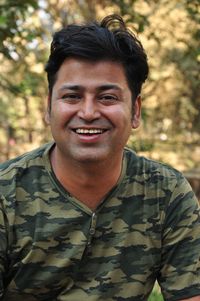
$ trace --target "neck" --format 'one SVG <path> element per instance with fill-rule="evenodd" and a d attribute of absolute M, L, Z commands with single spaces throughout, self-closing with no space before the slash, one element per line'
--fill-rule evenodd
<path fill-rule="evenodd" d="M 73 162 L 73 160 L 69 160 L 65 157 L 61 157 L 56 147 L 55 147 L 51 154 L 50 158 L 53 169 L 56 176 L 65 189 L 74 196 L 80 201 L 84 203 L 93 210 L 102 199 L 116 184 L 119 178 L 121 173 L 122 163 L 122 155 L 108 162 L 106 160 L 103 162 Z"/>

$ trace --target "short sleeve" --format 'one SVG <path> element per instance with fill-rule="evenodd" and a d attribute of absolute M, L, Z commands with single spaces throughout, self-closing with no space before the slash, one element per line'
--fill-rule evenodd
<path fill-rule="evenodd" d="M 165 300 L 175 301 L 189 298 L 200 295 L 200 206 L 187 180 L 180 174 L 171 196 L 170 201 L 166 209 L 165 222 L 163 227 L 162 240 L 162 244 L 161 265 L 158 277 L 158 281 L 161 287 L 161 290 Z"/>

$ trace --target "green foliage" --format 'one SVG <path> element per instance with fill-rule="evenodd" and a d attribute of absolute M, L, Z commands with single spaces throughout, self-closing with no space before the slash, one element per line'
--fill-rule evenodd
<path fill-rule="evenodd" d="M 153 140 L 145 139 L 139 139 L 138 137 L 132 136 L 129 140 L 128 146 L 133 149 L 133 150 L 137 152 L 141 152 L 152 151 L 154 147 L 154 142 Z"/>
<path fill-rule="evenodd" d="M 24 21 L 28 14 L 30 14 L 32 10 L 37 8 L 38 6 L 37 1 L 33 0 L 18 0 L 17 2 L 12 0 L 7 0 L 0 4 L 0 40 L 4 42 L 0 45 L 0 52 L 2 52 L 7 58 L 12 59 L 9 52 L 9 48 L 6 46 L 5 41 L 9 38 L 13 39 L 12 38 L 17 35 L 19 35 L 20 36 L 23 29 L 21 25 L 23 21 Z"/>
<path fill-rule="evenodd" d="M 159 292 L 153 291 L 148 299 L 148 301 L 164 301 L 163 297 L 162 296 Z"/>
<path fill-rule="evenodd" d="M 196 0 L 190 1 L 187 0 L 185 4 L 186 11 L 188 12 L 189 17 L 193 23 L 193 24 L 197 24 L 191 32 L 191 37 L 189 41 L 185 42 L 186 46 L 184 50 L 178 53 L 173 48 L 170 56 L 169 54 L 169 58 L 172 57 L 173 52 L 175 52 L 175 55 L 173 55 L 173 60 L 182 74 L 183 74 L 184 82 L 188 90 L 184 93 L 184 99 L 187 99 L 187 103 L 185 103 L 185 108 L 182 110 L 186 113 L 182 120 L 186 120 L 189 124 L 189 118 L 193 123 L 193 130 L 199 131 L 200 125 L 200 112 L 199 108 L 200 104 L 200 91 L 199 87 L 200 81 L 200 23 L 200 0 Z"/>
<path fill-rule="evenodd" d="M 134 24 L 134 28 L 138 31 L 136 32 L 143 32 L 145 28 L 145 27 L 149 25 L 148 17 L 143 13 L 135 9 L 135 5 L 140 1 L 136 0 L 126 0 L 128 1 L 120 0 L 112 0 L 111 2 L 112 4 L 116 4 L 118 7 L 121 15 L 125 17 L 127 23 Z"/>

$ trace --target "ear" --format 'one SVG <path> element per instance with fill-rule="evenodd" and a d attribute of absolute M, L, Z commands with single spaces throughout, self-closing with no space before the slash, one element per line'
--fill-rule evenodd
<path fill-rule="evenodd" d="M 141 97 L 140 93 L 137 97 L 133 106 L 133 111 L 132 124 L 132 128 L 135 129 L 139 127 L 141 118 Z"/>
<path fill-rule="evenodd" d="M 47 109 L 45 113 L 45 120 L 48 125 L 50 124 L 50 118 L 51 104 L 51 99 L 50 95 L 48 95 L 47 102 Z"/>

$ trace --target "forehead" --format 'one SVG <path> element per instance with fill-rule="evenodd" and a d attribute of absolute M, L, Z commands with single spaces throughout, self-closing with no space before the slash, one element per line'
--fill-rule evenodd
<path fill-rule="evenodd" d="M 86 83 L 89 81 L 90 83 L 94 82 L 115 83 L 127 86 L 127 81 L 124 66 L 119 62 L 109 60 L 91 61 L 79 58 L 67 58 L 60 67 L 57 73 L 57 78 L 56 85 L 62 82 L 81 83 Z"/>

